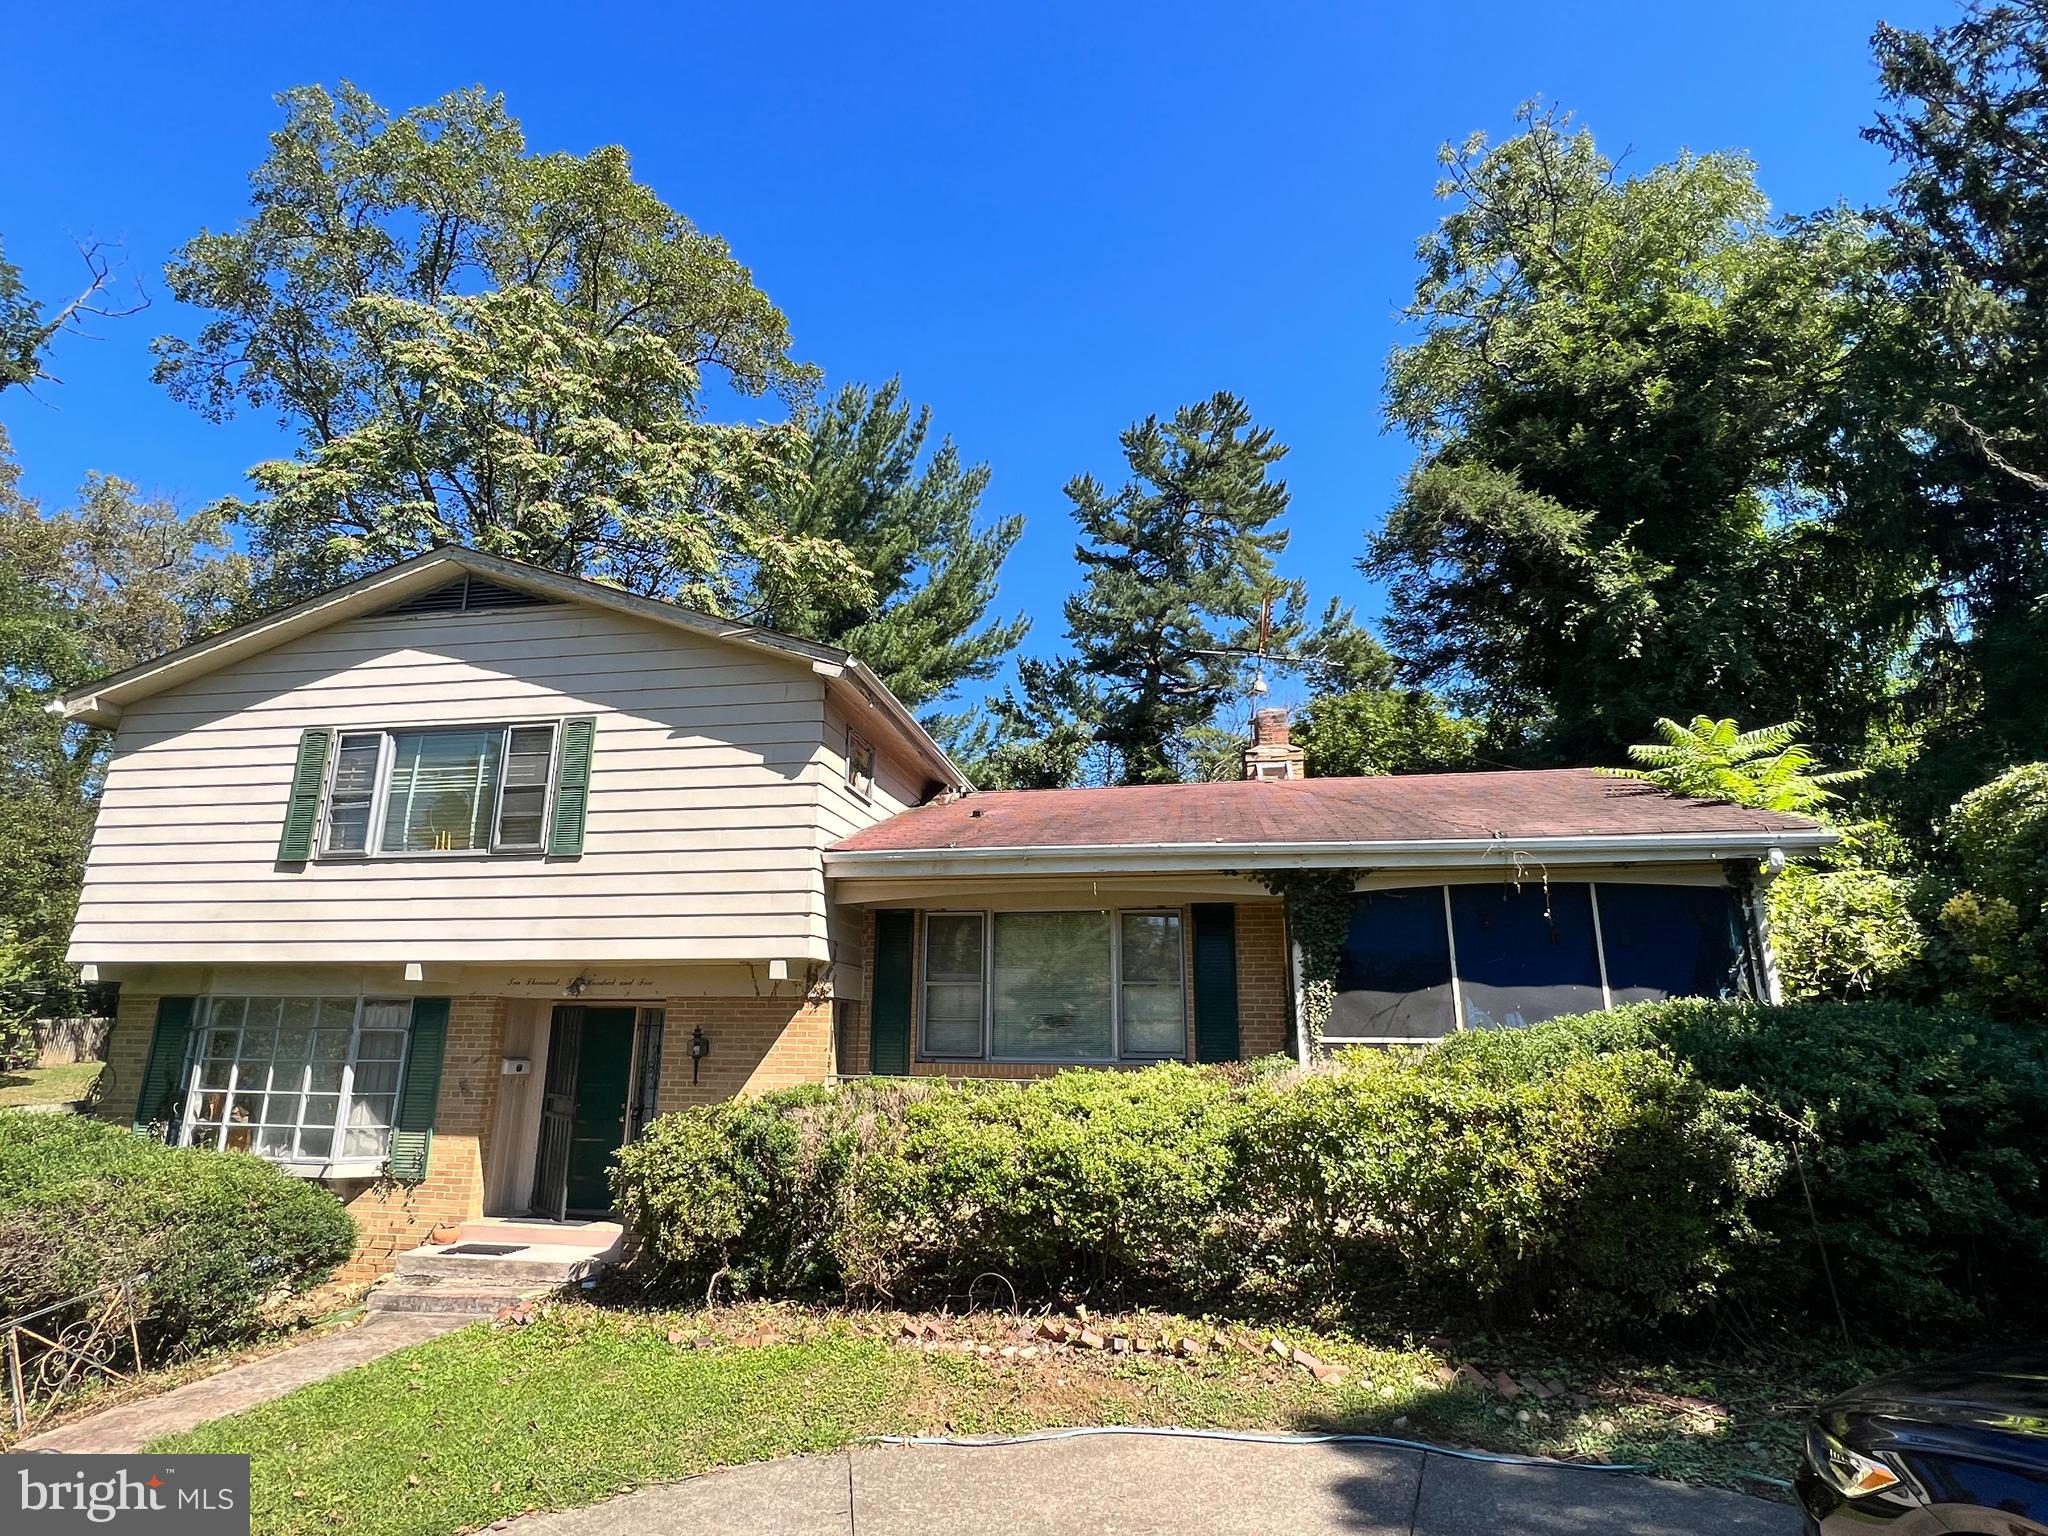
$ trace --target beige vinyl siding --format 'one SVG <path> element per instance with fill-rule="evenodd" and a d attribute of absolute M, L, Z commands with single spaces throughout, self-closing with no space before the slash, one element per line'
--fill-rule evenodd
<path fill-rule="evenodd" d="M 819 789 L 817 844 L 822 868 L 822 850 L 866 827 L 923 802 L 928 777 L 918 765 L 892 753 L 888 738 L 872 723 L 865 725 L 851 721 L 835 700 L 826 701 L 823 746 L 813 770 Z M 857 1000 L 866 999 L 865 911 L 833 900 L 828 909 L 828 932 L 834 996 Z M 847 783 L 846 743 L 849 726 L 876 748 L 874 783 L 868 796 L 859 795 Z"/>
<path fill-rule="evenodd" d="M 103 964 L 635 960 L 670 962 L 826 958 L 826 905 L 819 849 L 818 771 L 826 685 L 802 660 L 771 657 L 601 610 L 567 604 L 464 615 L 357 619 L 288 643 L 134 705 L 119 725 L 88 866 L 71 958 Z M 492 723 L 592 715 L 597 721 L 584 856 L 574 859 L 460 853 L 277 866 L 274 857 L 302 730 Z"/>

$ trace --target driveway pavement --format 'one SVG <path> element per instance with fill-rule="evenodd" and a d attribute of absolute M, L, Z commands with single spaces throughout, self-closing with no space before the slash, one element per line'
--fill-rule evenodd
<path fill-rule="evenodd" d="M 1797 1536 L 1801 1522 L 1789 1507 L 1731 1493 L 1561 1466 L 1498 1465 L 1413 1450 L 1346 1444 L 1271 1444 L 1129 1435 L 1101 1435 L 983 1446 L 884 1446 L 766 1463 L 643 1490 L 591 1508 L 523 1518 L 504 1528 L 507 1536 L 739 1536 L 921 1536 L 998 1531 L 1013 1536 L 1605 1536 Z"/>

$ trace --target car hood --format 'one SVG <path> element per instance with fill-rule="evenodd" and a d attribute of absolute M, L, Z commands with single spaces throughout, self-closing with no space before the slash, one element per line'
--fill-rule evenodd
<path fill-rule="evenodd" d="M 1859 1417 L 1995 1430 L 2048 1442 L 2048 1348 L 2017 1351 L 1988 1352 L 1898 1372 L 1872 1380 L 1822 1406 L 1822 1417 L 1832 1420 Z"/>

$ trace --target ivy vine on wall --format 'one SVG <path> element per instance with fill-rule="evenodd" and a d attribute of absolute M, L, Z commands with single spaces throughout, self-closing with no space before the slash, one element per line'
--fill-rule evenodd
<path fill-rule="evenodd" d="M 1301 1025 L 1313 1050 L 1320 1048 L 1323 1032 L 1333 1007 L 1344 941 L 1350 925 L 1354 885 L 1365 871 L 1348 869 L 1301 869 L 1257 871 L 1252 877 L 1284 901 L 1288 935 L 1301 952 Z"/>

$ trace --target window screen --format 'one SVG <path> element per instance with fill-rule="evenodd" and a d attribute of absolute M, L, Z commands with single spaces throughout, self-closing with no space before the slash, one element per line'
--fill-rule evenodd
<path fill-rule="evenodd" d="M 1601 1011 L 1603 1000 L 1588 885 L 1527 882 L 1520 884 L 1474 884 L 1450 886 L 1453 936 L 1466 1028 L 1517 1027 L 1566 1014 Z"/>
<path fill-rule="evenodd" d="M 552 767 L 555 730 L 554 725 L 514 726 L 507 731 L 503 775 L 499 796 L 495 845 L 502 849 L 538 850 L 543 844 L 543 827 Z"/>
<path fill-rule="evenodd" d="M 1178 913 L 1125 912 L 1119 915 L 1120 961 L 1119 990 L 1122 1026 L 1122 1053 L 1129 1057 L 1178 1057 L 1187 1054 L 1187 1025 L 1183 986 L 1181 925 Z"/>
<path fill-rule="evenodd" d="M 983 917 L 978 913 L 933 913 L 926 918 L 923 1027 L 925 1054 L 933 1056 L 958 1057 L 981 1055 L 983 1042 Z"/>
<path fill-rule="evenodd" d="M 383 745 L 382 733 L 362 734 L 343 734 L 339 739 L 330 786 L 325 835 L 325 851 L 336 853 L 366 853 Z"/>
<path fill-rule="evenodd" d="M 1110 915 L 1102 912 L 994 913 L 993 919 L 991 1054 L 997 1058 L 1097 1060 L 1112 1056 Z"/>
<path fill-rule="evenodd" d="M 1341 955 L 1336 998 L 1324 1034 L 1329 1039 L 1409 1038 L 1426 1039 L 1448 1034 L 1456 1027 L 1443 887 L 1429 887 L 1369 892 L 1354 895 L 1351 920 Z"/>
<path fill-rule="evenodd" d="M 1734 997 L 1741 992 L 1740 912 L 1735 892 L 1725 887 L 1615 884 L 1597 886 L 1610 990 L 1615 1004 L 1660 1000 L 1673 996 Z"/>

